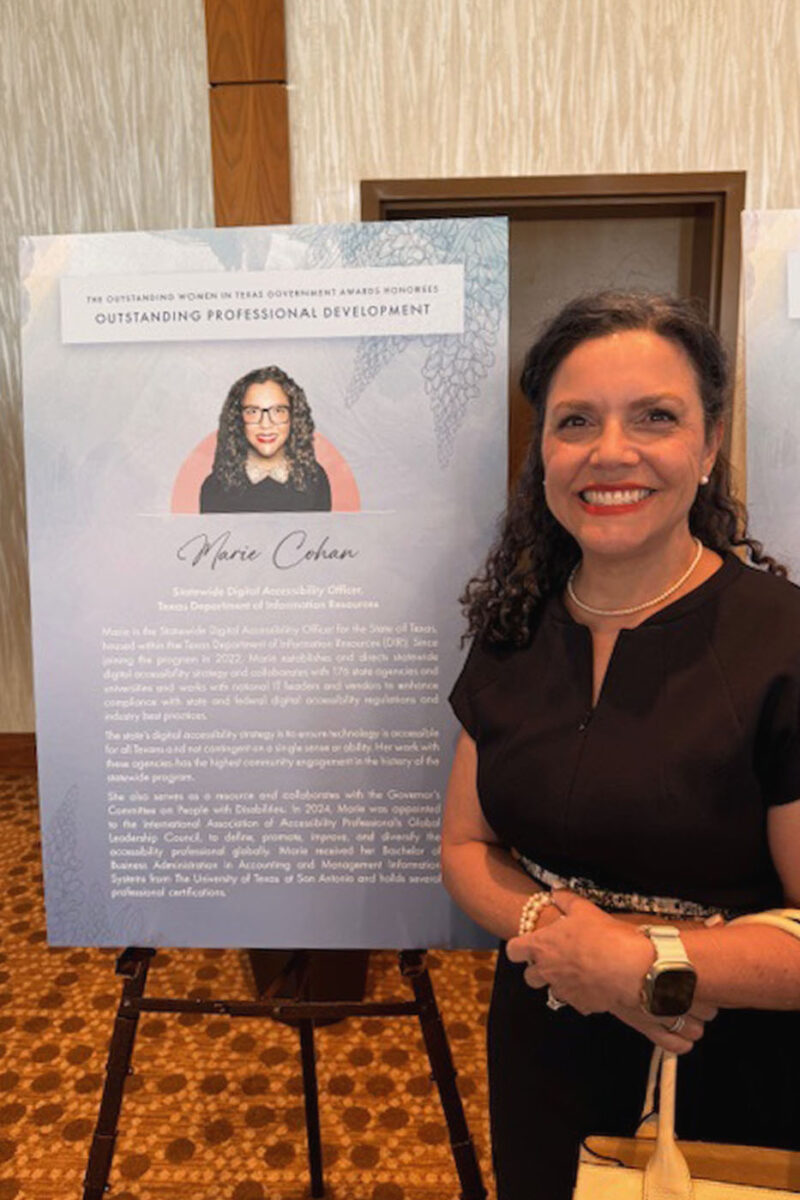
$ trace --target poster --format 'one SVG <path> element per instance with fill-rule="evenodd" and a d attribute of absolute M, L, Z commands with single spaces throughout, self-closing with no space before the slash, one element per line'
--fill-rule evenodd
<path fill-rule="evenodd" d="M 441 885 L 437 858 L 441 807 L 457 729 L 445 699 L 464 657 L 458 595 L 484 557 L 504 502 L 507 454 L 507 230 L 504 218 L 422 222 L 36 237 L 22 240 L 24 405 L 37 723 L 48 937 L 53 944 L 315 947 L 413 947 L 482 944 L 474 927 L 455 911 Z"/>
<path fill-rule="evenodd" d="M 747 406 L 747 492 L 752 534 L 763 542 L 768 552 L 788 567 L 791 579 L 800 579 L 800 492 L 797 481 L 800 470 L 800 235 L 800 210 L 749 211 L 743 214 L 743 250 L 744 254 Z"/>

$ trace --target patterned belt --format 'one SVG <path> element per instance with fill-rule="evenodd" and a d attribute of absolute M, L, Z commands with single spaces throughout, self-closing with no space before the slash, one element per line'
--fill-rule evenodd
<path fill-rule="evenodd" d="M 718 916 L 728 919 L 735 912 L 681 899 L 620 892 L 604 888 L 583 877 L 563 877 L 545 868 L 512 849 L 511 854 L 533 880 L 552 889 L 567 889 L 582 897 L 591 901 L 607 911 L 634 912 L 675 918 L 706 919 Z"/>

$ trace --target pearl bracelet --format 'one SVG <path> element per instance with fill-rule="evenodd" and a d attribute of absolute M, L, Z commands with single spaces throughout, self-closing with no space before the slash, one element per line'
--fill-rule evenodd
<path fill-rule="evenodd" d="M 544 908 L 553 903 L 551 890 L 542 890 L 531 895 L 524 905 L 521 913 L 518 932 L 518 936 L 534 932 L 539 918 Z"/>

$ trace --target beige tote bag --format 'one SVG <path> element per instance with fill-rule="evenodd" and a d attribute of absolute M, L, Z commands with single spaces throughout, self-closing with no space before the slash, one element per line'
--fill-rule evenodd
<path fill-rule="evenodd" d="M 582 1153 L 573 1200 L 787 1200 L 791 1197 L 797 1200 L 800 1186 L 800 1154 L 786 1151 L 759 1151 L 744 1147 L 697 1145 L 705 1150 L 705 1158 L 731 1159 L 738 1151 L 751 1158 L 756 1155 L 769 1156 L 772 1175 L 798 1186 L 763 1186 L 745 1183 L 725 1182 L 691 1176 L 686 1159 L 675 1139 L 674 1121 L 677 1057 L 656 1047 L 652 1058 L 643 1114 L 653 1114 L 655 1087 L 660 1075 L 659 1106 L 653 1118 L 647 1117 L 636 1138 L 639 1145 L 647 1138 L 652 1138 L 652 1119 L 656 1121 L 654 1150 L 643 1168 L 601 1161 L 589 1150 Z M 800 910 L 773 910 L 736 919 L 741 923 L 760 923 L 774 926 L 795 937 L 800 937 Z M 612 1139 L 593 1139 L 594 1144 L 601 1144 L 605 1153 Z"/>
<path fill-rule="evenodd" d="M 589 1152 L 582 1156 L 573 1200 L 786 1200 L 789 1196 L 797 1200 L 798 1193 L 788 1188 L 763 1187 L 691 1177 L 686 1159 L 675 1139 L 674 1128 L 675 1085 L 677 1061 L 675 1055 L 655 1049 L 650 1081 L 654 1082 L 660 1066 L 660 1097 L 657 1115 L 657 1127 L 653 1152 L 643 1169 L 599 1161 Z M 722 1148 L 730 1154 L 735 1148 Z"/>

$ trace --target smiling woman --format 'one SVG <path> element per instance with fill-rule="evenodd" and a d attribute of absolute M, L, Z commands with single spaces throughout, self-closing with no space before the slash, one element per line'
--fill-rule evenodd
<path fill-rule="evenodd" d="M 639 589 L 646 589 L 648 561 L 662 578 L 693 553 L 687 520 L 701 478 L 710 474 L 720 444 L 721 424 L 706 426 L 696 373 L 684 349 L 650 330 L 627 330 L 580 343 L 562 362 L 551 380 L 542 437 L 542 454 L 549 510 L 582 548 L 581 574 L 587 587 L 598 554 L 601 579 L 609 556 L 636 560 L 635 580 Z"/>
<path fill-rule="evenodd" d="M 331 490 L 327 474 L 315 458 L 313 444 L 314 421 L 303 389 L 278 366 L 270 366 L 249 372 L 233 384 L 222 408 L 212 471 L 202 484 L 200 495 L 200 512 L 331 511 Z"/>
<path fill-rule="evenodd" d="M 800 1013 L 771 1011 L 800 1008 L 800 945 L 779 930 L 726 924 L 730 916 L 800 901 L 800 592 L 747 532 L 745 514 L 731 497 L 721 443 L 729 376 L 719 339 L 691 306 L 673 298 L 607 293 L 573 302 L 557 316 L 528 354 L 521 384 L 534 410 L 533 442 L 497 544 L 463 597 L 474 645 L 450 699 L 462 726 L 445 807 L 441 852 L 445 882 L 465 911 L 509 943 L 499 958 L 489 1028 L 491 1118 L 498 1200 L 569 1200 L 581 1138 L 589 1132 L 631 1133 L 636 1124 L 652 1043 L 688 1056 L 679 1078 L 678 1126 L 688 1138 L 794 1147 L 798 1141 L 795 1093 L 800 1070 Z"/>

